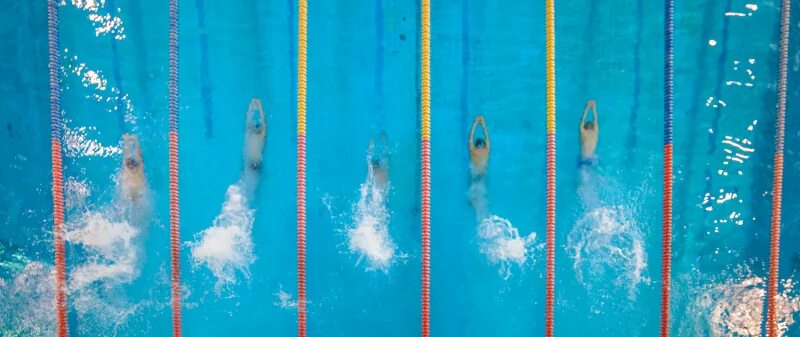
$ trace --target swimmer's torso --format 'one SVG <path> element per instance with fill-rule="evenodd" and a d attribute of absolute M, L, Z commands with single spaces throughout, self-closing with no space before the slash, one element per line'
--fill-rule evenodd
<path fill-rule="evenodd" d="M 485 148 L 477 148 L 473 147 L 470 152 L 471 165 L 473 174 L 478 175 L 483 174 L 486 172 L 488 161 L 488 157 L 489 151 Z"/>
<path fill-rule="evenodd" d="M 584 159 L 588 159 L 594 157 L 597 145 L 598 134 L 597 133 L 597 129 L 588 129 L 582 128 L 580 132 L 581 146 L 581 155 Z"/>

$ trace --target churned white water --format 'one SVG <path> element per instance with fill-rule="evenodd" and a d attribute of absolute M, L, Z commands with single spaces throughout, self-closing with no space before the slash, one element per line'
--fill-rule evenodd
<path fill-rule="evenodd" d="M 238 283 L 237 275 L 241 274 L 244 278 L 249 278 L 249 267 L 256 260 L 253 252 L 252 229 L 255 211 L 249 208 L 247 199 L 238 183 L 228 187 L 225 200 L 222 206 L 222 211 L 213 221 L 213 225 L 197 234 L 194 242 L 190 243 L 193 262 L 197 265 L 202 265 L 208 268 L 217 279 L 215 288 L 219 293 L 224 286 Z"/>
<path fill-rule="evenodd" d="M 535 248 L 536 233 L 532 232 L 526 236 L 520 236 L 518 229 L 513 226 L 510 221 L 495 215 L 491 215 L 480 222 L 478 229 L 478 234 L 480 250 L 488 258 L 491 263 L 500 265 L 499 274 L 507 279 L 512 275 L 511 271 L 511 267 L 515 264 L 522 268 L 532 255 Z"/>
<path fill-rule="evenodd" d="M 99 207 L 88 207 L 84 201 L 91 193 L 88 183 L 68 177 L 66 187 L 66 193 L 69 213 L 64 228 L 64 238 L 70 252 L 66 289 L 71 311 L 83 322 L 76 330 L 86 333 L 108 335 L 115 335 L 118 328 L 126 323 L 130 315 L 149 302 L 132 303 L 125 297 L 122 286 L 132 283 L 139 276 L 143 234 L 150 219 L 146 202 L 134 207 L 129 201 L 118 199 Z M 51 336 L 55 334 L 54 289 L 54 268 L 49 264 L 37 261 L 26 261 L 25 265 L 8 280 L 0 279 L 0 329 L 12 336 Z"/>
<path fill-rule="evenodd" d="M 579 170 L 580 185 L 578 195 L 583 206 L 583 213 L 576 222 L 568 235 L 566 249 L 573 263 L 573 268 L 577 279 L 588 291 L 608 293 L 620 289 L 627 291 L 629 299 L 635 299 L 640 283 L 650 284 L 650 280 L 647 276 L 647 258 L 644 235 L 640 227 L 640 215 L 638 211 L 638 198 L 630 196 L 620 197 L 619 187 L 592 172 L 590 167 Z"/>
<path fill-rule="evenodd" d="M 535 245 L 536 233 L 532 232 L 525 236 L 521 236 L 518 229 L 507 219 L 490 213 L 487 191 L 486 180 L 484 176 L 473 176 L 468 192 L 468 197 L 478 222 L 477 234 L 480 252 L 485 255 L 490 263 L 499 266 L 498 272 L 505 280 L 512 276 L 512 268 L 515 264 L 522 269 L 531 258 L 536 247 Z"/>
<path fill-rule="evenodd" d="M 54 288 L 55 278 L 54 272 L 49 265 L 39 262 L 29 262 L 22 270 L 11 279 L 7 280 L 0 279 L 0 329 L 5 334 L 12 336 L 29 336 L 42 337 L 55 335 L 55 314 L 53 309 L 55 305 L 55 292 Z"/>
<path fill-rule="evenodd" d="M 767 282 L 766 278 L 751 273 L 748 269 L 744 268 L 732 276 L 698 285 L 690 289 L 690 302 L 685 314 L 689 319 L 682 323 L 679 336 L 694 336 L 700 334 L 716 337 L 753 337 L 762 336 L 762 320 L 764 320 Z M 795 282 L 790 278 L 779 281 L 779 293 L 776 299 L 777 308 L 776 313 L 779 335 L 783 336 L 795 322 L 795 316 L 800 310 L 800 299 L 795 289 Z"/>
<path fill-rule="evenodd" d="M 138 272 L 136 265 L 139 250 L 134 241 L 139 235 L 141 231 L 122 219 L 114 219 L 108 212 L 88 211 L 67 224 L 65 235 L 65 240 L 70 243 L 80 245 L 88 254 L 89 258 L 83 263 L 70 268 L 69 279 L 71 289 L 81 289 L 94 282 L 104 280 L 111 280 L 121 282 L 128 282 L 134 279 Z"/>
<path fill-rule="evenodd" d="M 638 285 L 643 282 L 650 282 L 645 275 L 647 264 L 643 236 L 636 223 L 624 207 L 602 207 L 591 210 L 577 221 L 570 232 L 567 239 L 567 250 L 573 261 L 573 266 L 577 279 L 588 288 L 604 287 L 609 279 L 614 286 L 627 289 L 630 297 L 635 298 Z"/>
<path fill-rule="evenodd" d="M 372 155 L 371 149 L 368 153 L 368 174 L 366 179 L 361 185 L 359 191 L 359 199 L 353 208 L 352 224 L 348 225 L 346 229 L 349 251 L 359 255 L 358 263 L 365 262 L 367 270 L 381 270 L 385 272 L 390 268 L 394 261 L 397 248 L 390 235 L 388 229 L 390 214 L 387 203 L 387 197 L 390 186 L 388 181 L 379 181 L 375 171 L 370 163 Z"/>

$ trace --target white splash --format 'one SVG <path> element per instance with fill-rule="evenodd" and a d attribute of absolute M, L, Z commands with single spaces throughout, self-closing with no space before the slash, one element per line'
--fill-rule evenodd
<path fill-rule="evenodd" d="M 92 139 L 87 136 L 87 130 L 94 130 L 94 128 L 80 127 L 73 129 L 64 126 L 64 136 L 65 154 L 69 157 L 76 157 L 91 156 L 106 157 L 121 154 L 122 150 L 117 146 L 107 146 L 102 144 L 96 140 Z"/>
<path fill-rule="evenodd" d="M 65 182 L 65 200 L 67 209 L 73 209 L 73 208 L 85 206 L 85 202 L 87 197 L 91 195 L 91 191 L 87 182 L 85 181 L 80 181 L 70 176 Z"/>
<path fill-rule="evenodd" d="M 196 235 L 194 243 L 190 243 L 192 256 L 196 265 L 204 265 L 209 268 L 217 279 L 215 289 L 219 293 L 223 286 L 237 284 L 237 273 L 241 273 L 245 278 L 249 278 L 249 266 L 255 261 L 251 233 L 254 220 L 254 210 L 248 208 L 247 199 L 238 183 L 228 187 L 226 194 L 226 199 L 222 207 L 222 211 L 214 220 L 212 226 Z"/>
<path fill-rule="evenodd" d="M 113 16 L 109 13 L 103 14 L 98 13 L 105 8 L 106 2 L 103 0 L 71 0 L 71 4 L 77 8 L 89 13 L 88 16 L 89 21 L 93 24 L 96 36 L 108 34 L 113 34 L 113 37 L 118 40 L 122 40 L 126 38 L 125 31 L 121 18 L 117 16 Z M 108 11 L 114 10 L 119 13 L 121 10 L 119 7 L 114 9 L 109 9 Z"/>
<path fill-rule="evenodd" d="M 646 271 L 646 257 L 642 235 L 636 223 L 623 207 L 599 207 L 590 211 L 577 221 L 567 238 L 567 250 L 573 261 L 573 267 L 577 275 L 578 280 L 588 288 L 605 287 L 606 280 L 611 280 L 615 286 L 627 288 L 630 299 L 635 298 L 638 285 L 642 282 L 649 283 L 649 279 L 644 275 Z"/>
<path fill-rule="evenodd" d="M 294 299 L 292 294 L 285 292 L 281 286 L 277 292 L 273 294 L 277 297 L 277 301 L 272 304 L 283 309 L 293 309 L 297 307 L 297 303 Z"/>
<path fill-rule="evenodd" d="M 123 117 L 124 121 L 130 124 L 135 132 L 137 117 L 134 113 L 134 106 L 128 94 L 123 92 L 118 88 L 109 84 L 107 79 L 101 70 L 95 70 L 84 62 L 81 62 L 78 56 L 70 53 L 68 49 L 65 49 L 63 58 L 65 63 L 64 70 L 65 77 L 70 74 L 74 75 L 80 80 L 82 87 L 88 89 L 85 98 L 104 104 L 106 112 L 116 114 L 121 112 L 117 110 L 122 109 Z"/>
<path fill-rule="evenodd" d="M 75 313 L 82 323 L 76 330 L 88 335 L 114 335 L 117 328 L 124 325 L 130 316 L 150 301 L 130 303 L 124 295 L 122 286 L 135 280 L 139 272 L 139 254 L 142 248 L 140 242 L 143 230 L 149 221 L 148 215 L 115 200 L 111 204 L 97 208 L 87 209 L 70 217 L 64 227 L 64 238 L 69 248 L 69 265 L 66 289 L 71 312 Z M 33 261 L 28 263 L 9 283 L 0 278 L 0 331 L 10 332 L 14 335 L 37 336 L 52 336 L 54 323 L 53 307 L 54 291 L 53 267 L 41 262 Z M 87 183 L 68 177 L 66 187 L 68 202 L 74 206 L 84 207 L 84 200 L 91 192 Z"/>
<path fill-rule="evenodd" d="M 478 236 L 480 240 L 480 251 L 487 256 L 491 263 L 500 265 L 499 273 L 507 280 L 511 275 L 511 266 L 516 263 L 520 268 L 525 265 L 535 248 L 534 244 L 537 233 L 533 232 L 524 237 L 520 236 L 518 229 L 513 226 L 510 221 L 495 215 L 491 215 L 480 222 L 478 229 Z"/>
<path fill-rule="evenodd" d="M 367 262 L 367 270 L 381 270 L 386 272 L 392 264 L 395 258 L 396 247 L 388 231 L 388 223 L 390 219 L 390 213 L 387 206 L 386 199 L 389 188 L 388 182 L 377 182 L 373 168 L 370 164 L 366 181 L 361 184 L 359 201 L 354 208 L 353 220 L 354 224 L 347 228 L 348 244 L 350 251 L 359 255 L 359 263 L 365 258 Z"/>
<path fill-rule="evenodd" d="M 138 249 L 134 242 L 141 232 L 125 221 L 112 219 L 108 211 L 104 212 L 89 211 L 66 224 L 65 240 L 70 243 L 79 245 L 87 251 L 89 257 L 86 262 L 70 269 L 69 286 L 72 290 L 82 289 L 97 281 L 112 281 L 120 283 L 130 282 L 139 274 L 136 267 Z"/>

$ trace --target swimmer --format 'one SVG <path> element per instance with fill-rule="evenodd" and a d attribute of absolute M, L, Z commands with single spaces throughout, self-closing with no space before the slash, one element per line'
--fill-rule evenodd
<path fill-rule="evenodd" d="M 141 195 L 146 183 L 145 181 L 143 163 L 141 149 L 137 136 L 128 134 L 123 134 L 123 162 L 121 174 L 121 185 L 124 196 L 133 201 L 138 200 Z"/>
<path fill-rule="evenodd" d="M 371 157 L 370 161 L 371 169 L 374 178 L 375 186 L 379 189 L 383 189 L 386 185 L 388 181 L 388 175 L 389 161 L 386 146 L 386 134 L 384 133 L 381 137 L 381 148 L 379 154 L 371 153 Z M 370 140 L 370 152 L 374 152 L 374 142 Z"/>
<path fill-rule="evenodd" d="M 473 123 L 469 136 L 469 146 L 471 165 L 473 176 L 480 176 L 486 173 L 488 164 L 488 160 L 490 149 L 490 143 L 488 129 L 482 116 L 478 116 Z M 485 140 L 482 138 L 474 139 L 474 134 L 479 123 L 482 127 Z"/>
<path fill-rule="evenodd" d="M 262 154 L 265 142 L 266 132 L 266 121 L 261 102 L 258 98 L 253 98 L 250 103 L 246 116 L 245 148 L 244 151 L 246 169 L 254 171 L 260 170 L 262 159 Z M 258 110 L 258 116 L 254 115 Z"/>
<path fill-rule="evenodd" d="M 580 132 L 581 150 L 580 165 L 587 165 L 592 163 L 595 159 L 595 151 L 597 146 L 599 130 L 598 116 L 596 109 L 596 102 L 593 100 L 588 100 L 581 119 L 579 128 Z M 592 109 L 593 117 L 592 121 L 586 121 L 587 114 L 589 109 Z"/>

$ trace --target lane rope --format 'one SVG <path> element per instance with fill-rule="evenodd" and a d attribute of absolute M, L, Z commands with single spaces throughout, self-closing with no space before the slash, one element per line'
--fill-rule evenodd
<path fill-rule="evenodd" d="M 421 244 L 422 256 L 421 285 L 421 336 L 426 337 L 430 336 L 430 199 L 430 133 L 430 110 L 431 106 L 430 93 L 431 88 L 430 69 L 430 0 L 421 0 L 421 121 Z"/>
<path fill-rule="evenodd" d="M 297 76 L 297 192 L 296 198 L 297 206 L 297 270 L 298 314 L 297 318 L 298 336 L 306 337 L 306 322 L 307 318 L 306 299 L 306 107 L 307 73 L 307 0 L 298 0 L 298 36 L 297 55 L 298 59 Z"/>
<path fill-rule="evenodd" d="M 64 229 L 64 199 L 63 176 L 62 147 L 61 139 L 63 126 L 62 122 L 60 96 L 60 67 L 59 16 L 59 0 L 48 0 L 48 7 L 49 89 L 49 99 L 51 126 L 51 158 L 52 188 L 54 219 L 53 225 L 55 266 L 56 327 L 58 337 L 68 337 L 67 303 L 66 292 L 66 271 Z"/>
<path fill-rule="evenodd" d="M 781 34 L 779 58 L 778 100 L 776 110 L 776 127 L 773 178 L 772 209 L 770 239 L 769 269 L 767 303 L 767 337 L 779 337 L 778 323 L 776 319 L 776 304 L 778 297 L 778 283 L 782 196 L 782 187 L 783 179 L 785 119 L 787 95 L 788 56 L 791 0 L 783 0 L 781 10 Z"/>
<path fill-rule="evenodd" d="M 547 156 L 546 167 L 547 180 L 546 203 L 546 290 L 545 313 L 545 337 L 552 337 L 554 333 L 554 303 L 555 281 L 555 258 L 556 176 L 555 168 L 556 150 L 555 135 L 556 131 L 555 118 L 556 111 L 555 38 L 555 17 L 554 0 L 546 0 L 545 4 L 546 8 L 545 14 L 546 34 L 546 112 L 547 135 L 546 152 Z"/>
<path fill-rule="evenodd" d="M 180 220 L 178 146 L 178 110 L 179 106 L 178 85 L 178 61 L 179 43 L 178 0 L 170 0 L 169 5 L 169 181 L 170 215 L 170 248 L 171 270 L 171 293 L 173 336 L 178 337 L 182 335 L 181 310 L 181 288 L 180 265 Z"/>
<path fill-rule="evenodd" d="M 674 9 L 673 0 L 665 0 L 665 36 L 664 41 L 665 45 L 664 68 L 664 132 L 663 167 L 663 192 L 662 225 L 662 257 L 660 331 L 660 337 L 668 337 L 670 333 L 670 299 L 671 277 L 672 229 L 673 159 L 673 84 L 674 74 L 673 70 L 674 56 L 674 25 L 673 21 Z"/>

